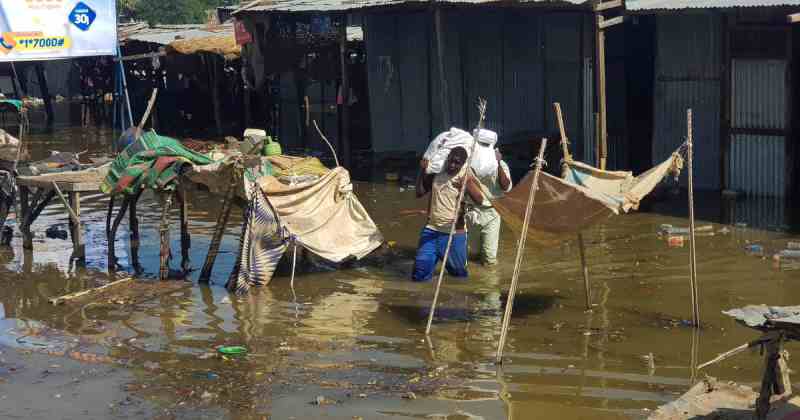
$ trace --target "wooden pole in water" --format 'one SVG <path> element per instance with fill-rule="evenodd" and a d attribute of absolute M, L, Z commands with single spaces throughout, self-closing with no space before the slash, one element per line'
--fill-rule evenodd
<path fill-rule="evenodd" d="M 599 153 L 599 165 L 602 170 L 606 170 L 607 154 L 607 114 L 606 91 L 606 68 L 605 45 L 605 30 L 601 27 L 604 21 L 602 14 L 596 13 L 596 32 L 597 64 L 596 68 L 597 76 L 597 97 L 599 104 L 598 108 L 599 114 L 599 135 L 597 142 Z"/>
<path fill-rule="evenodd" d="M 168 191 L 160 193 L 160 200 L 162 205 L 162 209 L 160 225 L 160 273 L 159 277 L 162 282 L 169 278 L 169 263 L 171 251 L 170 249 L 169 230 L 169 213 L 172 206 L 173 192 Z"/>
<path fill-rule="evenodd" d="M 690 276 L 691 288 L 692 310 L 692 322 L 695 328 L 700 326 L 699 311 L 699 294 L 697 281 L 696 260 L 695 223 L 693 191 L 693 150 L 692 109 L 687 109 L 687 155 L 688 177 L 688 198 L 690 226 L 689 230 L 690 238 Z"/>
<path fill-rule="evenodd" d="M 137 274 L 141 272 L 141 266 L 139 260 L 140 234 L 139 233 L 139 222 L 137 214 L 137 207 L 139 198 L 144 190 L 142 189 L 134 195 L 134 198 L 130 201 L 129 208 L 129 231 L 130 249 L 131 263 L 134 269 Z"/>
<path fill-rule="evenodd" d="M 340 61 L 341 71 L 341 75 L 342 105 L 340 106 L 341 132 L 340 144 L 341 144 L 340 152 L 342 156 L 342 162 L 345 168 L 350 168 L 351 159 L 350 128 L 350 112 L 349 108 L 350 94 L 349 68 L 348 63 L 349 60 L 347 46 L 347 17 L 343 16 L 340 23 L 339 32 Z"/>
<path fill-rule="evenodd" d="M 454 217 L 451 227 L 445 252 L 442 262 L 440 271 L 436 285 L 434 295 L 427 322 L 425 334 L 428 336 L 430 332 L 443 279 L 445 268 L 447 263 L 461 208 L 466 189 L 467 180 L 476 149 L 480 132 L 484 125 L 487 103 L 485 99 L 479 98 L 478 108 L 479 112 L 479 121 L 473 139 L 473 143 L 466 166 L 465 173 L 465 178 L 462 183 L 456 205 Z"/>
<path fill-rule="evenodd" d="M 544 162 L 544 154 L 546 147 L 547 139 L 543 137 L 536 161 L 536 165 L 531 186 L 521 233 L 518 242 L 518 246 L 512 279 L 507 299 L 500 337 L 496 357 L 496 362 L 502 365 L 502 358 L 513 308 L 514 299 L 518 286 L 518 281 L 528 230 L 530 220 L 533 212 L 533 208 L 535 201 L 535 195 L 538 188 L 538 181 L 540 172 Z"/>
<path fill-rule="evenodd" d="M 566 178 L 568 174 L 569 165 L 572 161 L 572 156 L 569 150 L 568 140 L 562 111 L 560 103 L 556 102 L 553 104 L 559 129 L 561 140 L 560 138 L 560 143 L 562 151 L 562 160 L 561 164 L 562 174 L 561 173 L 562 178 Z"/>
<path fill-rule="evenodd" d="M 562 150 L 562 178 L 566 178 L 569 173 L 569 165 L 573 159 L 569 149 L 568 140 L 562 111 L 560 103 L 556 102 L 553 104 L 561 137 L 560 143 Z M 585 244 L 582 233 L 578 233 L 578 239 L 581 264 L 584 282 L 586 305 L 587 310 L 591 309 L 590 285 L 588 268 L 585 256 Z"/>
<path fill-rule="evenodd" d="M 198 281 L 208 283 L 213 269 L 213 268 L 221 243 L 222 238 L 230 215 L 232 203 L 235 197 L 238 183 L 238 177 L 234 171 L 231 175 L 230 184 L 223 200 L 222 207 L 218 216 L 215 228 L 204 265 L 199 276 Z"/>

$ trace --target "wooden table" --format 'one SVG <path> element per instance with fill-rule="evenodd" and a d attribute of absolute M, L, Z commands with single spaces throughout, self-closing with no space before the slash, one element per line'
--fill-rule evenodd
<path fill-rule="evenodd" d="M 19 189 L 20 214 L 18 220 L 20 220 L 19 227 L 23 237 L 23 248 L 33 250 L 33 235 L 30 227 L 53 198 L 65 199 L 65 211 L 68 215 L 71 238 L 73 243 L 73 259 L 85 260 L 85 244 L 83 240 L 80 218 L 81 211 L 80 202 L 81 193 L 87 192 L 100 192 L 100 186 L 108 171 L 110 165 L 105 165 L 100 167 L 76 171 L 46 174 L 34 176 L 19 176 L 16 181 Z M 63 197 L 62 192 L 68 196 Z"/>

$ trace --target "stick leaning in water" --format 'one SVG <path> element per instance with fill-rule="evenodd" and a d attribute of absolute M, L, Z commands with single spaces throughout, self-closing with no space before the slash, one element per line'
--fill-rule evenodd
<path fill-rule="evenodd" d="M 465 174 L 463 179 L 455 209 L 455 215 L 452 223 L 444 256 L 442 262 L 440 273 L 436 285 L 433 299 L 429 313 L 425 333 L 427 337 L 430 333 L 433 319 L 441 287 L 446 266 L 448 260 L 453 237 L 454 236 L 465 192 L 472 161 L 474 157 L 480 131 L 483 127 L 485 119 L 487 101 L 481 97 L 478 100 L 479 120 L 476 132 L 473 137 L 473 144 L 469 156 L 466 163 Z"/>
<path fill-rule="evenodd" d="M 690 229 L 690 279 L 692 306 L 692 323 L 695 328 L 700 328 L 699 307 L 699 295 L 696 264 L 695 218 L 694 211 L 693 188 L 693 132 L 692 109 L 687 109 L 687 145 L 688 189 L 688 197 Z"/>
<path fill-rule="evenodd" d="M 496 358 L 498 364 L 502 364 L 502 358 L 508 330 L 512 313 L 514 300 L 518 285 L 518 281 L 523 254 L 526 242 L 527 234 L 530 220 L 532 216 L 535 199 L 535 195 L 538 188 L 538 179 L 544 162 L 543 158 L 547 142 L 547 138 L 543 138 L 541 144 L 537 159 L 527 205 L 521 233 L 520 235 L 512 278 L 507 300 Z"/>

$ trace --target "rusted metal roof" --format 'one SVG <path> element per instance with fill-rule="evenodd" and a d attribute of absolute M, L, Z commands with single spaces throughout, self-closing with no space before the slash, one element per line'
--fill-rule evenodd
<path fill-rule="evenodd" d="M 157 26 L 149 28 L 143 28 L 133 33 L 127 35 L 127 39 L 135 41 L 167 45 L 177 40 L 188 40 L 221 36 L 233 36 L 233 25 L 220 25 L 212 27 L 208 27 L 204 25 L 193 25 L 184 27 L 164 26 Z"/>
<path fill-rule="evenodd" d="M 256 0 L 243 5 L 232 14 L 251 12 L 291 12 L 295 13 L 308 12 L 328 12 L 345 11 L 368 8 L 402 5 L 423 5 L 431 2 L 427 0 Z M 473 5 L 478 4 L 503 3 L 551 3 L 584 4 L 587 0 L 563 0 L 559 1 L 545 0 L 437 0 L 438 3 Z"/>
<path fill-rule="evenodd" d="M 626 9 L 632 11 L 682 10 L 689 9 L 707 9 L 730 8 L 759 7 L 800 6 L 800 0 L 628 0 L 626 3 Z"/>

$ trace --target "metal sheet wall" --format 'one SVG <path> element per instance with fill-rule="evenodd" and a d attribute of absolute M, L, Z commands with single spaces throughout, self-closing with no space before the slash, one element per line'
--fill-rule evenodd
<path fill-rule="evenodd" d="M 748 194 L 781 197 L 785 195 L 786 176 L 785 137 L 775 136 L 731 135 L 730 166 L 731 170 L 727 181 L 728 187 Z"/>
<path fill-rule="evenodd" d="M 719 16 L 711 12 L 694 14 L 660 15 L 657 19 L 657 36 L 656 74 L 658 80 L 718 80 L 721 72 L 720 36 L 721 32 L 721 22 Z"/>
<path fill-rule="evenodd" d="M 547 103 L 545 114 L 546 118 L 546 129 L 553 132 L 558 130 L 552 105 L 553 102 L 560 102 L 565 116 L 565 123 L 568 136 L 573 137 L 579 136 L 580 131 L 581 95 L 580 85 L 582 80 L 581 67 L 581 44 L 580 35 L 581 15 L 576 13 L 556 13 L 543 16 L 544 24 L 545 52 L 545 84 Z"/>
<path fill-rule="evenodd" d="M 432 120 L 431 115 L 429 91 L 429 71 L 430 67 L 428 62 L 429 28 L 429 15 L 421 13 L 402 15 L 402 21 L 397 26 L 397 34 L 395 40 L 395 56 L 398 69 L 398 78 L 401 109 L 400 120 L 400 138 L 395 141 L 388 150 L 413 150 L 419 152 L 424 152 L 430 141 Z"/>
<path fill-rule="evenodd" d="M 375 152 L 380 152 L 403 149 L 401 120 L 402 102 L 400 94 L 399 69 L 399 62 L 395 52 L 396 27 L 397 23 L 395 15 L 381 14 L 372 14 L 365 17 L 365 38 L 367 53 L 367 62 L 372 138 L 372 144 Z"/>
<path fill-rule="evenodd" d="M 772 129 L 783 130 L 786 126 L 786 94 L 787 64 L 785 60 L 749 59 L 734 59 L 732 63 L 731 76 L 731 105 L 732 127 L 737 128 L 739 134 L 730 136 L 731 150 L 729 161 L 728 187 L 748 194 L 784 197 L 786 188 L 786 140 L 784 136 L 765 136 L 746 132 L 755 129 Z"/>
<path fill-rule="evenodd" d="M 503 137 L 504 133 L 504 94 L 503 19 L 504 10 L 469 10 L 463 12 L 461 23 L 465 29 L 461 31 L 464 50 L 464 59 L 463 66 L 465 86 L 464 105 L 468 119 L 467 123 L 470 128 L 476 126 L 478 121 L 477 98 L 481 97 L 487 100 L 486 127 L 497 132 Z"/>
<path fill-rule="evenodd" d="M 500 132 L 502 143 L 530 140 L 530 134 L 556 130 L 551 103 L 561 101 L 566 116 L 568 135 L 573 139 L 581 139 L 584 129 L 584 100 L 581 96 L 582 90 L 591 97 L 591 86 L 584 86 L 583 61 L 581 54 L 580 25 L 585 24 L 578 13 L 543 14 L 533 10 L 491 9 L 447 9 L 441 11 L 444 61 L 449 107 L 449 122 L 443 118 L 441 101 L 442 89 L 438 72 L 437 48 L 432 17 L 429 13 L 371 14 L 364 16 L 373 143 L 375 152 L 415 150 L 422 151 L 435 134 L 452 126 L 471 128 L 477 123 L 476 99 L 480 96 L 488 100 L 487 127 Z M 574 147 L 582 147 L 584 141 L 580 140 Z M 541 35 L 547 32 L 547 40 Z"/>
<path fill-rule="evenodd" d="M 718 16 L 710 13 L 658 16 L 656 32 L 657 45 L 654 108 L 653 163 L 662 161 L 686 140 L 686 112 L 689 107 L 693 110 L 695 153 L 695 182 L 699 189 L 721 189 L 720 168 L 721 159 L 720 146 L 720 77 L 722 70 L 720 63 L 720 21 Z"/>
<path fill-rule="evenodd" d="M 693 112 L 693 137 L 695 146 L 694 163 L 694 177 L 696 187 L 700 189 L 721 189 L 720 166 L 721 161 L 719 133 L 720 133 L 720 81 L 705 80 L 698 81 L 656 82 L 654 112 L 653 163 L 662 162 L 686 140 L 687 126 L 687 109 L 691 108 Z M 680 182 L 685 183 L 685 170 Z"/>
<path fill-rule="evenodd" d="M 732 103 L 732 126 L 739 128 L 784 129 L 786 124 L 786 88 L 787 62 L 783 60 L 734 59 L 732 65 L 731 99 Z"/>
<path fill-rule="evenodd" d="M 446 130 L 453 126 L 462 127 L 466 126 L 463 105 L 463 87 L 461 53 L 460 20 L 460 14 L 458 10 L 447 9 L 441 11 L 443 55 L 443 62 L 447 84 L 448 108 L 448 117 L 446 122 L 442 115 L 441 97 L 442 93 L 441 79 L 439 75 L 437 50 L 438 46 L 435 33 L 431 33 L 430 37 L 431 49 L 430 65 L 431 77 L 431 110 L 433 117 L 433 134 Z"/>
<path fill-rule="evenodd" d="M 541 37 L 541 15 L 527 13 L 508 13 L 505 23 L 504 62 L 504 129 L 506 136 L 503 142 L 524 141 L 530 140 L 529 133 L 544 126 L 544 111 L 551 109 L 545 107 L 543 100 L 545 87 L 543 81 L 543 43 Z"/>

